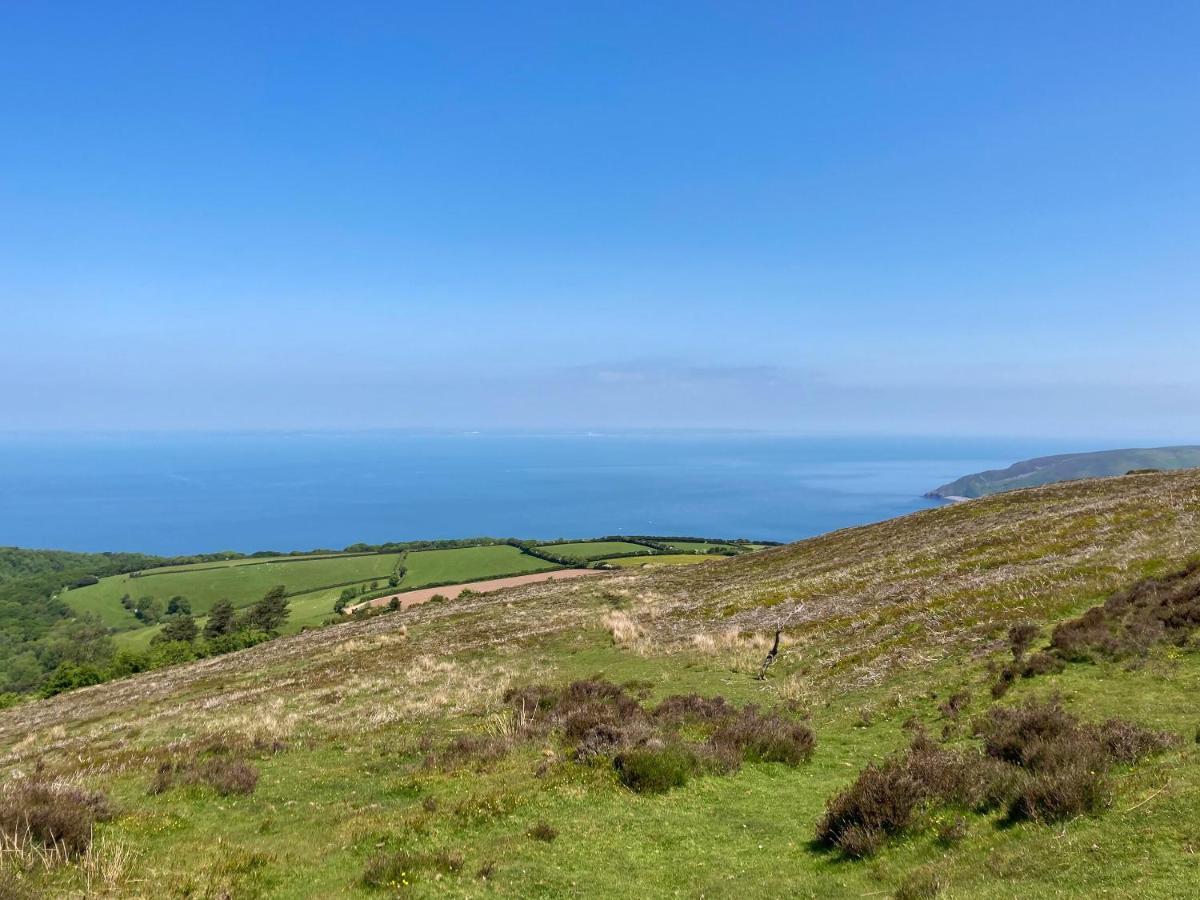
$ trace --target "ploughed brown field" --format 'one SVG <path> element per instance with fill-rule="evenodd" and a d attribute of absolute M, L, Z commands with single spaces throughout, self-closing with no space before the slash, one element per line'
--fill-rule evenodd
<path fill-rule="evenodd" d="M 403 609 L 423 603 L 439 595 L 449 599 L 457 598 L 461 593 L 468 590 L 477 593 L 483 593 L 543 581 L 572 578 L 588 575 L 602 575 L 596 569 L 559 569 L 550 571 L 484 580 L 461 584 L 412 590 L 380 597 L 345 608 L 347 613 L 368 606 L 386 606 L 394 599 L 399 598 Z"/>

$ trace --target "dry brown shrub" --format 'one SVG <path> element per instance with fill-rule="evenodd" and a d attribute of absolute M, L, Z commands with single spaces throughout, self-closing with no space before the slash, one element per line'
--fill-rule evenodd
<path fill-rule="evenodd" d="M 1115 764 L 1132 762 L 1172 745 L 1174 738 L 1116 719 L 1097 725 L 1083 725 L 1055 699 L 1030 702 L 1015 708 L 992 708 L 975 726 L 983 741 L 983 752 L 944 749 L 920 732 L 906 751 L 863 770 L 853 785 L 828 800 L 826 811 L 817 826 L 817 843 L 856 858 L 871 854 L 887 839 L 912 829 L 917 823 L 917 811 L 924 806 L 937 805 L 980 810 L 1006 808 L 1009 820 L 1051 821 L 1103 809 L 1108 797 L 1108 770 Z"/>
<path fill-rule="evenodd" d="M 1144 579 L 1109 596 L 1102 605 L 1092 607 L 1081 616 L 1058 625 L 1052 634 L 1051 647 L 1067 661 L 1083 661 L 1100 658 L 1116 659 L 1143 654 L 1153 645 L 1166 642 L 1183 644 L 1200 624 L 1200 561 L 1193 561 L 1174 574 L 1158 578 Z"/>
<path fill-rule="evenodd" d="M 71 857 L 82 853 L 90 847 L 94 824 L 112 818 L 112 810 L 105 794 L 59 780 L 46 780 L 38 776 L 16 778 L 0 788 L 0 829 L 6 841 L 19 843 L 27 838 Z"/>
<path fill-rule="evenodd" d="M 158 765 L 148 787 L 148 793 L 155 796 L 178 786 L 206 785 L 222 796 L 249 795 L 255 791 L 259 778 L 258 770 L 241 757 L 220 753 L 208 757 L 193 755 L 165 759 Z"/>
<path fill-rule="evenodd" d="M 1008 635 L 1012 655 L 1015 660 L 1021 660 L 1041 634 L 1041 628 L 1034 623 L 1026 622 L 1012 626 L 1009 630 Z"/>
<path fill-rule="evenodd" d="M 815 735 L 807 725 L 785 719 L 777 714 L 763 714 L 752 704 L 725 718 L 717 727 L 709 739 L 709 746 L 720 756 L 756 762 L 776 762 L 797 767 L 810 758 L 816 746 Z"/>

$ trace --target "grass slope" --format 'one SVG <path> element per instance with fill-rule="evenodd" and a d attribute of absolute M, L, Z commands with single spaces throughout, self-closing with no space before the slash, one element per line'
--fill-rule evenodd
<path fill-rule="evenodd" d="M 27 771 L 40 759 L 49 773 L 109 791 L 120 813 L 100 828 L 88 863 L 29 870 L 20 877 L 55 896 L 89 889 L 127 896 L 349 897 L 416 896 L 606 897 L 889 896 L 915 872 L 943 884 L 945 897 L 1075 896 L 1190 897 L 1200 834 L 1194 811 L 1200 780 L 1195 697 L 1200 687 L 1200 654 L 1193 647 L 1157 649 L 1138 666 L 1072 664 L 1062 673 L 1019 682 L 1002 703 L 1055 691 L 1084 718 L 1124 715 L 1189 739 L 1162 756 L 1119 773 L 1112 809 L 1051 827 L 1028 823 L 1003 828 L 995 816 L 964 812 L 965 837 L 948 848 L 926 833 L 901 840 L 867 862 L 843 862 L 810 846 L 826 798 L 852 781 L 861 767 L 905 745 L 913 720 L 956 745 L 971 743 L 969 718 L 991 704 L 989 664 L 1012 622 L 1059 622 L 1140 576 L 1173 568 L 1196 551 L 1200 527 L 1200 472 L 1049 486 L 940 509 L 706 565 L 637 570 L 561 584 L 538 584 L 305 633 L 232 654 L 70 693 L 0 713 L 0 768 Z M 683 691 L 806 710 L 818 742 L 813 760 L 796 768 L 757 762 L 730 776 L 705 776 L 661 796 L 634 795 L 618 784 L 610 767 L 572 762 L 553 738 L 520 745 L 503 757 L 429 766 L 424 761 L 458 735 L 502 735 L 512 722 L 500 714 L 503 690 L 534 681 L 560 683 L 601 672 L 615 682 L 636 681 L 650 702 Z M 287 746 L 250 755 L 262 778 L 250 796 L 223 798 L 204 786 L 147 794 L 157 766 L 191 742 L 217 735 L 232 743 Z M 372 856 L 398 850 L 441 855 L 446 871 L 415 867 L 389 888 L 368 888 L 361 878 Z M 783 654 L 767 682 L 752 678 L 775 626 L 786 627 Z M 960 689 L 972 697 L 961 720 L 951 722 L 937 707 Z M 559 833 L 552 842 L 528 836 L 541 821 Z"/>
<path fill-rule="evenodd" d="M 1003 491 L 1032 487 L 1063 481 L 1123 475 L 1131 471 L 1149 469 L 1170 470 L 1200 466 L 1200 445 L 1145 449 L 1129 449 L 1055 455 L 1022 461 L 1000 470 L 990 470 L 965 476 L 933 490 L 928 497 L 979 497 Z"/>

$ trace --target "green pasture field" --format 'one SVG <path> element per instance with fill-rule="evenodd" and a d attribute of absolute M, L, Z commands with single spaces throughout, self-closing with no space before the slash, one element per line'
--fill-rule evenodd
<path fill-rule="evenodd" d="M 66 594 L 68 601 L 85 601 L 72 608 L 96 612 L 111 627 L 125 629 L 116 636 L 119 647 L 144 650 L 161 626 L 141 627 L 137 619 L 120 605 L 120 597 L 129 592 L 134 598 L 149 595 L 165 600 L 178 594 L 188 597 L 202 629 L 206 612 L 215 600 L 226 595 L 238 608 L 253 604 L 271 587 L 282 582 L 290 591 L 303 590 L 306 584 L 327 585 L 357 577 L 360 584 L 378 579 L 384 587 L 398 560 L 398 554 L 329 558 L 316 562 L 291 561 L 257 567 L 204 565 L 172 568 L 169 574 L 140 577 L 116 576 Z M 456 583 L 552 570 L 561 566 L 523 553 L 517 548 L 506 545 L 409 552 L 405 562 L 407 571 L 399 590 L 414 589 L 433 584 Z M 325 622 L 332 614 L 334 604 L 344 587 L 339 586 L 305 593 L 289 598 L 290 615 L 282 631 L 290 633 Z M 247 569 L 257 578 L 234 582 L 230 574 Z M 167 593 L 145 591 L 145 585 L 156 586 L 160 583 L 169 588 Z M 309 576 L 299 583 L 283 579 L 283 574 L 293 579 L 296 574 Z M 214 592 L 213 581 L 223 586 Z"/>
<path fill-rule="evenodd" d="M 522 553 L 518 548 L 508 545 L 491 545 L 453 549 L 410 552 L 405 563 L 407 571 L 399 589 L 405 590 L 443 583 L 449 584 L 545 571 L 562 568 L 557 564 Z"/>
<path fill-rule="evenodd" d="M 622 568 L 638 568 L 646 566 L 684 565 L 697 564 L 712 560 L 726 558 L 721 556 L 698 554 L 663 554 L 649 557 L 625 557 L 605 561 L 609 564 Z"/>
<path fill-rule="evenodd" d="M 654 553 L 652 549 L 643 545 L 621 541 L 601 541 L 587 542 L 578 542 L 546 545 L 542 547 L 545 551 L 565 557 L 576 558 L 585 561 L 591 561 L 618 554 L 643 552 Z"/>
<path fill-rule="evenodd" d="M 280 630 L 284 635 L 299 632 L 303 627 L 314 627 L 324 624 L 334 615 L 333 607 L 341 592 L 341 587 L 307 593 L 289 598 L 289 617 Z M 162 624 L 153 625 L 117 632 L 113 637 L 118 648 L 140 651 L 148 649 L 154 636 L 161 631 Z M 207 616 L 196 616 L 197 625 L 202 631 L 207 621 Z"/>
<path fill-rule="evenodd" d="M 149 596 L 166 603 L 172 596 L 181 595 L 190 600 L 194 615 L 203 615 L 220 599 L 227 598 L 237 607 L 245 607 L 257 601 L 273 586 L 281 584 L 294 593 L 350 582 L 385 581 L 394 571 L 400 559 L 399 553 L 321 557 L 313 559 L 289 558 L 264 562 L 260 560 L 240 560 L 225 564 L 204 564 L 160 570 L 154 569 L 139 577 L 120 575 L 102 579 L 100 583 L 66 592 L 63 598 L 76 613 L 94 613 L 108 626 L 117 629 L 141 628 L 139 621 L 120 604 L 125 593 L 136 599 Z"/>

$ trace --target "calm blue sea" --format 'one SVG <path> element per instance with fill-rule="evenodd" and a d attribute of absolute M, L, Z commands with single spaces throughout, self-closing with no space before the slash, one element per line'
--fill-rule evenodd
<path fill-rule="evenodd" d="M 643 533 L 790 541 L 846 526 L 879 520 L 933 505 L 920 494 L 962 474 L 1045 453 L 1077 449 L 1054 442 L 936 439 L 820 439 L 739 434 L 429 434 L 379 432 L 347 434 L 168 434 L 125 436 L 0 436 L 0 544 L 82 550 L 132 550 L 168 554 L 224 550 L 339 548 L 354 542 L 491 535 L 544 538 Z"/>

